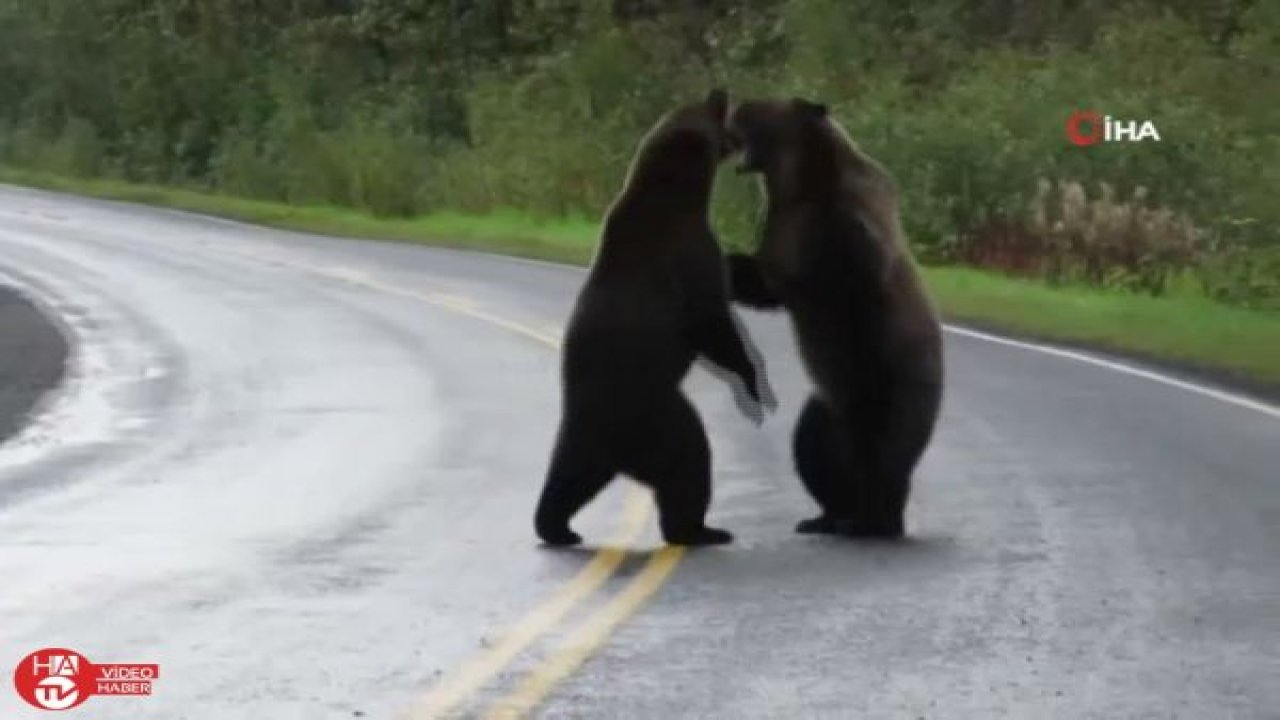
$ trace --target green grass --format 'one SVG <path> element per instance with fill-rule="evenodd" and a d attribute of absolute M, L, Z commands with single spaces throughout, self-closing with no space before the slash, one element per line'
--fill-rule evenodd
<path fill-rule="evenodd" d="M 1157 298 L 1086 288 L 1058 288 L 969 269 L 944 267 L 925 269 L 926 280 L 947 318 L 1050 340 L 1080 344 L 1184 363 L 1269 383 L 1280 383 L 1280 313 L 1246 310 L 1194 297 Z M 590 261 L 597 233 L 597 222 L 583 219 L 545 220 L 512 211 L 481 216 L 445 213 L 407 219 L 378 218 L 352 210 L 328 207 L 300 207 L 163 187 L 145 186 L 109 180 L 73 179 L 0 167 L 0 181 L 94 196 L 188 210 L 282 228 L 353 237 L 382 239 L 479 250 L 579 264 Z"/>
<path fill-rule="evenodd" d="M 516 212 L 503 212 L 481 216 L 452 213 L 440 213 L 414 218 L 380 218 L 351 209 L 325 206 L 298 206 L 208 193 L 186 189 L 137 184 L 114 180 L 73 178 L 0 166 L 0 182 L 190 211 L 274 227 L 314 233 L 407 242 L 477 250 L 577 264 L 589 263 L 595 246 L 597 223 L 583 219 L 540 219 Z"/>
<path fill-rule="evenodd" d="M 963 268 L 927 268 L 927 282 L 947 317 L 1048 340 L 1087 345 L 1221 371 L 1249 379 L 1280 384 L 1280 314 L 1232 307 L 1198 297 L 1159 298 L 1087 288 L 1057 288 L 1031 281 L 1019 280 Z"/>

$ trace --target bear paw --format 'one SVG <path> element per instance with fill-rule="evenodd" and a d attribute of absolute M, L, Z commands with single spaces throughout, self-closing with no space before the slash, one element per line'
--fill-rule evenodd
<path fill-rule="evenodd" d="M 801 521 L 794 530 L 801 534 L 825 534 L 857 539 L 900 539 L 905 535 L 902 520 L 875 520 L 844 518 L 837 518 L 824 515 Z"/>
<path fill-rule="evenodd" d="M 708 527 L 704 527 L 693 531 L 685 531 L 666 533 L 665 541 L 671 545 L 694 546 L 703 546 L 727 544 L 733 542 L 733 536 L 729 531 Z"/>
<path fill-rule="evenodd" d="M 546 545 L 556 547 L 561 547 L 578 545 L 582 542 L 582 538 L 579 534 L 566 527 L 557 531 L 539 530 L 539 536 Z"/>
<path fill-rule="evenodd" d="M 833 522 L 833 529 L 832 534 L 853 539 L 886 540 L 895 540 L 903 538 L 905 534 L 902 522 L 889 520 L 849 520 L 841 519 Z"/>
<path fill-rule="evenodd" d="M 796 525 L 795 532 L 801 534 L 836 534 L 836 521 L 824 515 L 819 516 L 803 520 Z"/>

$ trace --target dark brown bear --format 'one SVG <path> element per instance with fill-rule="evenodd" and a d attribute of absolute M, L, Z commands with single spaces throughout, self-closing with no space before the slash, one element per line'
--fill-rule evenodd
<path fill-rule="evenodd" d="M 904 516 L 914 470 L 933 433 L 943 388 L 943 364 L 940 323 L 921 282 L 900 229 L 894 181 L 878 163 L 858 149 L 820 104 L 801 99 L 745 101 L 735 107 L 727 123 L 732 143 L 743 151 L 742 171 L 762 173 L 768 201 L 763 238 L 755 256 L 733 255 L 729 259 L 733 299 L 761 309 L 784 307 L 789 311 L 802 359 L 816 389 L 800 414 L 792 439 L 796 470 L 821 509 L 821 515 L 798 524 L 797 532 L 895 539 L 905 533 Z"/>
<path fill-rule="evenodd" d="M 606 215 L 600 246 L 567 327 L 562 356 L 563 416 L 535 519 L 536 533 L 549 545 L 570 545 L 582 540 L 570 527 L 570 519 L 620 472 L 654 489 L 663 539 L 672 544 L 701 545 L 731 542 L 731 533 L 704 525 L 711 497 L 711 454 L 702 422 L 679 386 L 696 358 L 702 356 L 737 376 L 744 387 L 736 394 L 744 411 L 759 423 L 768 391 L 738 330 L 729 305 L 725 261 L 707 217 L 716 167 L 730 152 L 724 128 L 728 104 L 726 93 L 716 90 L 702 102 L 671 111 L 642 139 L 622 191 Z"/>

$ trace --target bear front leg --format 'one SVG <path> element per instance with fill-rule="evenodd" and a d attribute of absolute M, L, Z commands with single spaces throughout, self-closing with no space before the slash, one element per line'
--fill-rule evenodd
<path fill-rule="evenodd" d="M 735 398 L 744 414 L 758 424 L 763 421 L 764 412 L 776 409 L 776 400 L 763 369 L 763 361 L 753 347 L 749 348 L 735 320 L 726 308 L 723 312 L 719 312 L 705 316 L 692 329 L 692 344 L 700 354 L 719 367 L 736 375 L 740 380 L 746 395 L 752 402 L 748 404 L 740 393 L 735 392 Z"/>

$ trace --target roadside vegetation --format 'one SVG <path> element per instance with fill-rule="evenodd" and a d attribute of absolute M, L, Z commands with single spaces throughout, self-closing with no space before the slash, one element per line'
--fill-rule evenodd
<path fill-rule="evenodd" d="M 736 94 L 802 95 L 827 101 L 855 139 L 894 173 L 903 192 L 903 221 L 940 303 L 950 316 L 1049 337 L 1182 360 L 1280 381 L 1280 103 L 1280 4 L 1249 0 L 1043 0 L 925 0 L 906 6 L 874 0 L 479 0 L 469 3 L 422 0 L 295 0 L 277 3 L 231 0 L 140 3 L 129 0 L 0 0 L 0 179 L 190 209 L 312 231 L 463 246 L 572 262 L 590 259 L 596 219 L 615 192 L 637 138 L 664 109 L 720 83 Z M 1079 108 L 1155 124 L 1162 140 L 1074 147 L 1063 137 L 1066 118 Z M 759 201 L 754 183 L 726 171 L 717 189 L 716 221 L 727 244 L 751 245 Z"/>
<path fill-rule="evenodd" d="M 952 266 L 928 266 L 923 269 L 931 290 L 948 318 L 1046 340 L 1088 346 L 1176 362 L 1188 367 L 1280 388 L 1280 320 L 1272 313 L 1235 307 L 1192 294 L 1160 298 L 1075 284 L 1051 286 L 1039 281 L 1015 278 L 984 270 Z M 294 205 L 110 180 L 88 180 L 0 168 L 0 181 L 103 198 L 142 203 L 208 214 L 291 230 L 487 251 L 585 266 L 593 254 L 598 231 L 597 221 L 573 218 L 552 220 L 515 211 L 479 215 L 442 212 L 406 218 L 377 217 L 359 210 L 332 206 Z"/>

